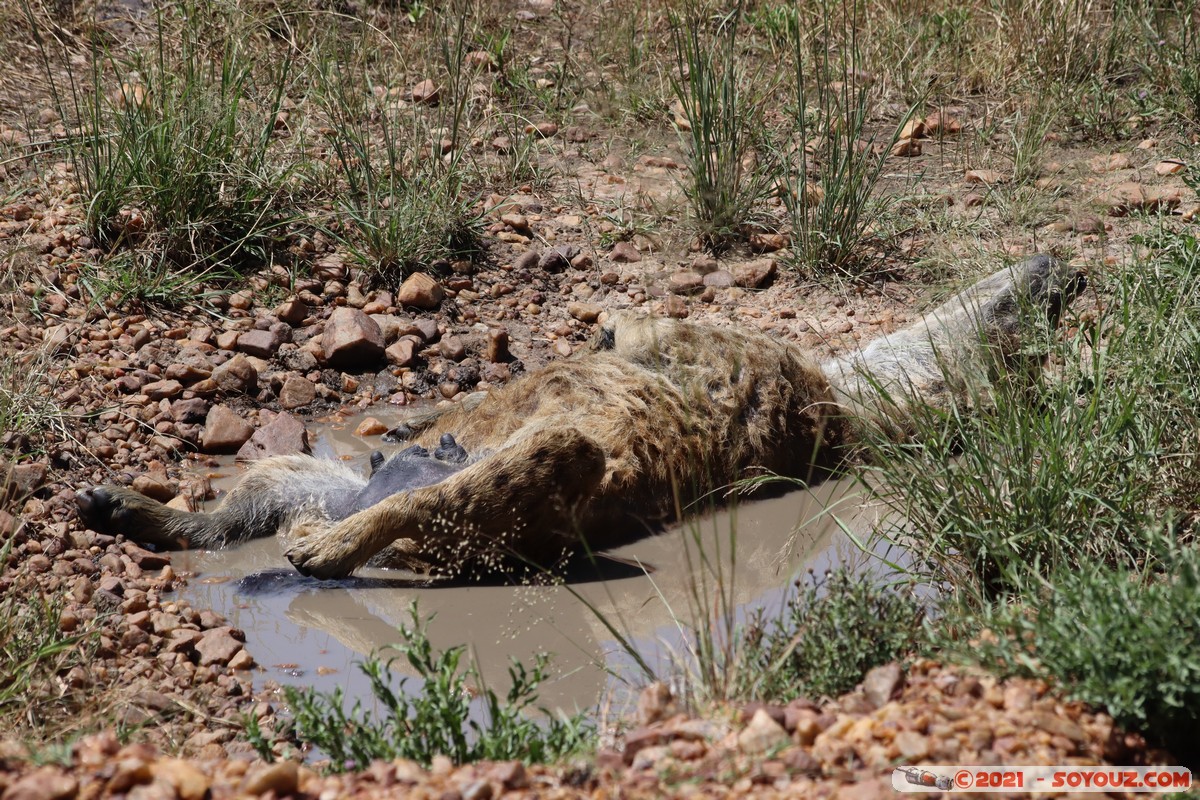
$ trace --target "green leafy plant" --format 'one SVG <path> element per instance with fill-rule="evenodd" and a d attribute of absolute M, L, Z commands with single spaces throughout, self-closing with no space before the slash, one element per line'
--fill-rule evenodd
<path fill-rule="evenodd" d="M 401 643 L 395 647 L 399 655 L 385 660 L 375 655 L 359 665 L 369 679 L 379 711 L 373 714 L 358 701 L 348 713 L 341 690 L 328 694 L 305 688 L 285 687 L 293 732 L 299 741 L 316 746 L 331 759 L 331 770 L 358 768 L 375 759 L 409 758 L 427 765 L 435 755 L 444 754 L 457 763 L 486 759 L 518 759 L 537 762 L 550 761 L 586 747 L 592 730 L 584 715 L 560 716 L 535 707 L 538 687 L 545 678 L 549 657 L 540 653 L 531 668 L 514 661 L 509 670 L 510 688 L 502 698 L 489 687 L 476 685 L 481 676 L 474 666 L 463 667 L 464 646 L 435 651 L 427 636 L 428 621 L 421 621 L 415 603 L 410 608 L 411 624 L 400 627 Z M 405 694 L 406 678 L 393 685 L 392 665 L 401 659 L 423 683 L 419 693 Z M 261 752 L 268 750 L 256 725 L 250 732 Z M 528 715 L 535 710 L 541 713 L 540 721 Z"/>
<path fill-rule="evenodd" d="M 841 568 L 821 576 L 809 572 L 807 580 L 797 580 L 797 592 L 789 599 L 781 616 L 769 622 L 760 618 L 748 633 L 756 667 L 757 684 L 747 693 L 763 700 L 786 701 L 799 697 L 837 696 L 855 687 L 869 670 L 920 651 L 925 645 L 925 605 L 902 589 L 881 585 L 878 577 Z"/>

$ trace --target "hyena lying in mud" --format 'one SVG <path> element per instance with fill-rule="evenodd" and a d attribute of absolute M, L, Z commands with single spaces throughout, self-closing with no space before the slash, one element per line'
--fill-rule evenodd
<path fill-rule="evenodd" d="M 282 536 L 287 557 L 300 573 L 326 579 L 341 577 L 366 564 L 437 572 L 488 571 L 509 557 L 549 565 L 568 553 L 608 549 L 672 517 L 677 505 L 760 469 L 814 483 L 842 465 L 864 425 L 883 423 L 902 436 L 906 402 L 948 406 L 969 386 L 982 386 L 999 371 L 1018 374 L 1039 367 L 1043 357 L 1030 352 L 1030 309 L 1051 326 L 1084 284 L 1082 276 L 1046 255 L 984 278 L 910 326 L 843 357 L 818 364 L 798 348 L 764 334 L 624 313 L 614 314 L 585 351 L 490 393 L 474 407 L 457 406 L 410 429 L 416 444 L 388 461 L 375 457 L 369 481 L 342 464 L 303 455 L 271 458 L 255 463 L 214 512 L 179 512 L 125 488 L 105 486 L 78 494 L 80 516 L 91 527 L 164 547 L 224 547 L 267 535 Z"/>

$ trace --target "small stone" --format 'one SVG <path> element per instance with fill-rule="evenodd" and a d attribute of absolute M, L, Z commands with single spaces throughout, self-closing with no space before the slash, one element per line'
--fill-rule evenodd
<path fill-rule="evenodd" d="M 703 276 L 714 272 L 719 269 L 719 263 L 716 258 L 706 253 L 696 254 L 690 265 L 690 270 Z"/>
<path fill-rule="evenodd" d="M 389 363 L 396 367 L 410 367 L 415 360 L 417 351 L 417 345 L 410 337 L 405 337 L 400 339 L 385 349 L 385 355 Z"/>
<path fill-rule="evenodd" d="M 233 670 L 248 670 L 256 667 L 256 662 L 244 648 L 235 654 L 228 662 L 228 667 Z"/>
<path fill-rule="evenodd" d="M 131 485 L 133 490 L 143 495 L 164 503 L 168 502 L 175 496 L 175 492 L 168 483 L 164 480 L 165 476 L 150 474 L 145 474 L 135 477 Z"/>
<path fill-rule="evenodd" d="M 892 145 L 890 152 L 893 157 L 914 157 L 922 154 L 922 146 L 920 142 L 912 138 L 902 138 Z"/>
<path fill-rule="evenodd" d="M 456 336 L 447 336 L 440 341 L 439 346 L 439 350 L 444 358 L 454 361 L 460 361 L 466 357 L 466 349 L 461 339 Z"/>
<path fill-rule="evenodd" d="M 537 263 L 538 268 L 551 272 L 560 272 L 570 267 L 572 259 L 579 255 L 580 250 L 576 245 L 556 245 L 542 254 Z"/>
<path fill-rule="evenodd" d="M 614 263 L 636 263 L 642 260 L 641 254 L 633 244 L 632 242 L 624 241 L 619 241 L 614 246 L 610 252 L 609 257 Z"/>
<path fill-rule="evenodd" d="M 477 50 L 466 53 L 463 59 L 463 63 L 469 67 L 486 71 L 491 71 L 497 68 L 496 62 L 492 54 L 484 50 Z"/>
<path fill-rule="evenodd" d="M 674 710 L 674 698 L 668 684 L 657 680 L 643 689 L 639 695 L 637 709 L 637 716 L 639 724 L 644 727 L 664 719 Z"/>
<path fill-rule="evenodd" d="M 74 777 L 65 773 L 58 767 L 44 766 L 29 773 L 6 787 L 2 794 L 3 800 L 66 800 L 75 796 L 78 789 L 78 782 Z"/>
<path fill-rule="evenodd" d="M 597 304 L 578 302 L 570 302 L 567 306 L 567 310 L 570 315 L 576 319 L 588 324 L 595 323 L 603 309 Z"/>
<path fill-rule="evenodd" d="M 962 132 L 962 123 L 955 117 L 940 111 L 924 118 L 925 135 L 932 137 L 940 135 L 954 135 Z"/>
<path fill-rule="evenodd" d="M 387 432 L 388 427 L 375 417 L 367 417 L 361 421 L 355 429 L 354 434 L 359 437 L 376 436 Z"/>
<path fill-rule="evenodd" d="M 258 372 L 244 355 L 238 354 L 214 369 L 210 378 L 216 383 L 219 390 L 228 394 L 243 393 L 251 394 L 257 391 Z"/>
<path fill-rule="evenodd" d="M 752 754 L 763 754 L 789 744 L 790 738 L 782 726 L 777 722 L 763 709 L 758 709 L 746 727 L 738 734 L 737 739 L 739 748 L 743 753 Z"/>
<path fill-rule="evenodd" d="M 181 759 L 171 758 L 165 758 L 154 762 L 151 769 L 154 777 L 163 781 L 174 788 L 178 800 L 204 800 L 209 790 L 210 780 L 205 774 L 188 762 Z"/>
<path fill-rule="evenodd" d="M 864 678 L 862 686 L 864 696 L 873 708 L 880 708 L 890 701 L 903 684 L 903 673 L 899 664 L 891 663 L 870 670 Z"/>
<path fill-rule="evenodd" d="M 550 138 L 557 134 L 558 130 L 558 125 L 550 121 L 545 121 L 534 124 L 527 124 L 523 131 L 528 135 L 535 135 L 541 138 Z"/>
<path fill-rule="evenodd" d="M 969 170 L 965 172 L 965 180 L 967 184 L 989 185 L 994 185 L 1006 183 L 1009 179 L 1006 175 L 998 171 L 982 169 L 983 170 Z"/>
<path fill-rule="evenodd" d="M 728 288 L 736 285 L 736 277 L 729 271 L 722 269 L 703 275 L 703 282 L 706 287 L 719 288 Z"/>
<path fill-rule="evenodd" d="M 1154 169 L 1156 174 L 1160 176 L 1167 176 L 1177 174 L 1186 169 L 1186 164 L 1182 161 L 1174 159 L 1166 159 L 1157 163 Z"/>
<path fill-rule="evenodd" d="M 205 631 L 195 645 L 195 650 L 199 656 L 198 664 L 202 666 L 221 665 L 227 665 L 230 661 L 243 647 L 243 643 L 233 635 L 234 628 L 226 626 Z"/>
<path fill-rule="evenodd" d="M 903 758 L 910 763 L 924 759 L 929 755 L 929 744 L 926 737 L 914 731 L 904 730 L 896 735 L 894 742 Z"/>
<path fill-rule="evenodd" d="M 432 80 L 424 80 L 413 86 L 410 91 L 410 97 L 414 103 L 429 105 L 436 105 L 440 99 L 440 90 Z"/>
<path fill-rule="evenodd" d="M 1143 186 L 1135 182 L 1125 182 L 1099 196 L 1096 201 L 1107 207 L 1110 216 L 1123 216 L 1136 211 L 1146 211 L 1164 208 L 1173 208 L 1180 203 L 1182 196 L 1178 189 L 1170 188 L 1156 189 Z"/>
<path fill-rule="evenodd" d="M 664 302 L 665 310 L 668 317 L 676 319 L 683 319 L 689 316 L 690 311 L 686 301 L 681 297 L 677 295 L 669 295 Z"/>
<path fill-rule="evenodd" d="M 141 389 L 142 393 L 147 395 L 150 399 L 155 401 L 165 399 L 175 398 L 183 392 L 183 386 L 178 380 L 161 380 L 145 384 Z"/>
<path fill-rule="evenodd" d="M 321 344 L 326 361 L 336 368 L 348 369 L 374 365 L 384 353 L 384 341 L 382 332 L 378 324 L 362 311 L 347 307 L 336 308 L 326 323 L 322 337 Z"/>
<path fill-rule="evenodd" d="M 529 778 L 528 773 L 522 762 L 515 760 L 494 765 L 488 774 L 489 778 L 501 784 L 505 791 L 513 791 L 526 788 L 529 784 Z"/>
<path fill-rule="evenodd" d="M 444 296 L 444 290 L 434 278 L 424 272 L 415 272 L 406 279 L 400 287 L 396 296 L 396 301 L 398 305 L 430 310 L 438 307 Z"/>
<path fill-rule="evenodd" d="M 308 317 L 310 310 L 305 302 L 297 298 L 292 298 L 279 305 L 275 310 L 274 314 L 277 318 L 286 323 L 293 326 L 301 324 Z"/>
<path fill-rule="evenodd" d="M 236 348 L 249 355 L 265 359 L 273 357 L 283 342 L 283 337 L 275 331 L 254 329 L 241 333 L 237 339 Z"/>
<path fill-rule="evenodd" d="M 668 279 L 668 287 L 671 292 L 675 294 L 692 294 L 701 291 L 705 285 L 704 277 L 695 272 L 687 271 L 681 271 L 672 274 Z"/>
<path fill-rule="evenodd" d="M 1097 173 L 1105 173 L 1123 170 L 1132 168 L 1132 163 L 1130 159 L 1127 155 L 1118 153 L 1109 156 L 1099 155 L 1091 159 L 1089 163 L 1092 170 Z"/>
<path fill-rule="evenodd" d="M 737 286 L 755 289 L 762 288 L 770 283 L 775 278 L 777 271 L 777 263 L 772 257 L 738 265 L 733 270 L 734 279 Z"/>
<path fill-rule="evenodd" d="M 233 451 L 242 446 L 255 433 L 253 425 L 243 419 L 234 411 L 223 405 L 215 405 L 208 412 L 201 441 L 201 447 L 205 452 L 214 453 Z"/>
<path fill-rule="evenodd" d="M 964 207 L 969 208 L 982 206 L 986 200 L 986 196 L 976 192 L 971 192 L 964 196 L 962 202 Z"/>
<path fill-rule="evenodd" d="M 279 395 L 280 405 L 284 408 L 290 410 L 310 405 L 316 398 L 316 386 L 306 378 L 294 374 L 286 380 L 280 390 Z"/>
<path fill-rule="evenodd" d="M 750 235 L 748 243 L 750 248 L 756 252 L 775 252 L 788 246 L 788 237 L 783 234 L 773 233 L 756 233 Z"/>
<path fill-rule="evenodd" d="M 255 431 L 248 441 L 238 449 L 236 457 L 238 461 L 249 461 L 272 456 L 311 452 L 306 429 L 302 421 L 286 412 L 280 412 L 269 423 Z"/>
<path fill-rule="evenodd" d="M 282 761 L 255 770 L 249 773 L 243 782 L 241 789 L 245 794 L 260 795 L 269 791 L 273 792 L 277 798 L 295 794 L 299 784 L 299 770 L 296 762 Z"/>
<path fill-rule="evenodd" d="M 919 139 L 926 136 L 926 125 L 923 120 L 915 119 L 910 119 L 902 128 L 898 137 L 899 140 L 910 139 Z"/>
<path fill-rule="evenodd" d="M 509 350 L 509 334 L 504 328 L 492 328 L 488 330 L 486 356 L 487 360 L 492 363 L 501 363 L 511 360 L 511 354 Z"/>

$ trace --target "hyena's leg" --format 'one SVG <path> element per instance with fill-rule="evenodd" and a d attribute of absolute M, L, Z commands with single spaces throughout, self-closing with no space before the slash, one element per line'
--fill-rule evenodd
<path fill-rule="evenodd" d="M 484 390 L 468 394 L 460 403 L 443 406 L 439 406 L 414 413 L 406 418 L 403 422 L 386 432 L 382 438 L 385 443 L 395 444 L 410 440 L 429 428 L 447 413 L 454 411 L 470 411 L 477 407 L 489 395 Z"/>
<path fill-rule="evenodd" d="M 300 455 L 264 459 L 253 464 L 217 508 L 212 513 L 193 513 L 176 510 L 122 486 L 103 486 L 80 491 L 76 497 L 81 520 L 93 530 L 112 535 L 123 534 L 132 540 L 168 548 L 190 547 L 217 548 L 275 534 L 280 527 L 300 516 L 338 514 L 341 507 L 347 508 L 365 484 L 364 480 L 341 463 Z"/>
<path fill-rule="evenodd" d="M 988 383 L 989 371 L 1000 365 L 1008 370 L 1025 370 L 1044 361 L 1045 349 L 1039 346 L 1039 336 L 1044 336 L 1047 322 L 1052 329 L 1062 311 L 1087 286 L 1083 274 L 1048 255 L 1038 255 L 1010 268 L 1002 269 L 958 294 L 909 327 L 870 342 L 865 348 L 821 365 L 838 397 L 858 418 L 902 417 L 910 400 L 944 408 L 966 388 Z"/>
<path fill-rule="evenodd" d="M 302 520 L 287 537 L 294 541 L 285 554 L 300 573 L 324 579 L 344 577 L 381 550 L 399 540 L 409 540 L 417 561 L 450 564 L 488 552 L 513 553 L 536 561 L 549 553 L 574 526 L 576 509 L 594 495 L 605 475 L 606 456 L 594 440 L 571 428 L 542 430 L 473 464 L 441 482 L 393 496 L 336 524 L 324 524 Z"/>

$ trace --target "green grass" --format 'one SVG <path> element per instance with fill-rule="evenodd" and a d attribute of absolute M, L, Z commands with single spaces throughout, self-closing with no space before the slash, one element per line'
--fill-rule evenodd
<path fill-rule="evenodd" d="M 291 219 L 283 189 L 291 164 L 272 157 L 276 118 L 292 78 L 293 62 L 285 56 L 267 65 L 255 59 L 253 39 L 246 33 L 232 34 L 210 45 L 198 16 L 184 9 L 182 23 L 161 12 L 156 20 L 154 40 L 148 48 L 113 50 L 94 37 L 82 71 L 69 67 L 65 86 L 57 78 L 57 64 L 31 15 L 31 22 L 59 114 L 76 133 L 64 143 L 84 195 L 89 229 L 99 242 L 111 251 L 133 248 L 158 254 L 181 270 L 260 265 L 269 259 L 281 229 Z M 225 19 L 225 24 L 238 31 L 238 19 Z"/>
<path fill-rule="evenodd" d="M 925 645 L 925 607 L 902 587 L 888 588 L 877 575 L 857 574 L 842 567 L 821 577 L 809 572 L 807 580 L 796 581 L 797 593 L 790 597 L 780 617 L 772 620 L 761 619 L 748 632 L 757 680 L 744 694 L 766 701 L 785 702 L 802 696 L 810 699 L 838 696 L 854 688 L 872 668 L 921 652 Z"/>
<path fill-rule="evenodd" d="M 378 710 L 372 713 L 358 700 L 348 714 L 341 690 L 328 694 L 305 688 L 285 687 L 293 734 L 300 742 L 317 747 L 329 758 L 332 771 L 361 768 L 376 759 L 410 758 L 427 766 L 435 755 L 444 755 L 459 763 L 488 759 L 518 759 L 529 762 L 550 762 L 589 746 L 593 728 L 584 715 L 560 716 L 536 707 L 538 686 L 545 680 L 549 657 L 538 653 L 531 668 L 516 661 L 508 669 L 510 686 L 503 697 L 480 683 L 481 677 L 475 666 L 463 666 L 464 645 L 436 651 L 427 638 L 427 621 L 420 620 L 415 603 L 410 608 L 411 623 L 400 628 L 401 643 L 394 648 L 399 654 L 385 660 L 376 654 L 359 665 L 369 679 Z M 402 678 L 396 686 L 392 665 L 401 661 L 422 683 L 419 693 L 407 694 L 404 690 L 409 679 Z M 250 738 L 264 758 L 271 758 L 271 747 L 254 725 L 248 726 Z"/>

